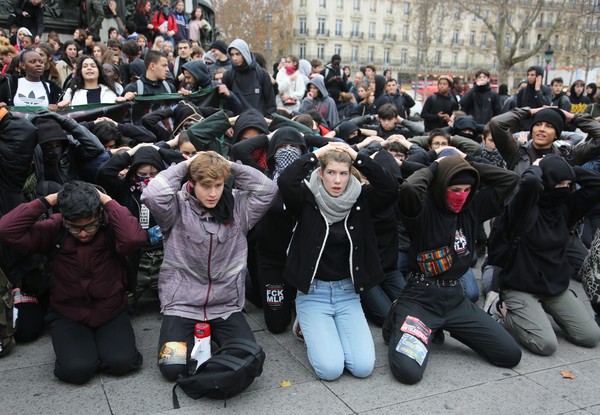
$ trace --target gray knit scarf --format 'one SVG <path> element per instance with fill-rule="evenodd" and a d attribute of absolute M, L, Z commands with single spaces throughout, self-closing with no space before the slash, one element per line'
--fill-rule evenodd
<path fill-rule="evenodd" d="M 326 218 L 329 225 L 343 220 L 349 213 L 352 207 L 356 202 L 361 192 L 361 184 L 352 174 L 345 190 L 339 197 L 334 197 L 328 194 L 323 185 L 317 169 L 315 169 L 311 175 L 308 183 L 308 187 L 315 197 L 318 206 L 321 212 Z"/>

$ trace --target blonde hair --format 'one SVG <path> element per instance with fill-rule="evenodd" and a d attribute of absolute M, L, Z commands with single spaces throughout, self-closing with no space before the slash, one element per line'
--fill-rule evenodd
<path fill-rule="evenodd" d="M 225 179 L 229 176 L 231 171 L 230 164 L 224 157 L 213 151 L 206 151 L 198 154 L 191 162 L 188 168 L 189 177 L 190 182 L 193 184 L 199 183 L 204 184 L 216 181 L 216 180 Z"/>
<path fill-rule="evenodd" d="M 319 159 L 319 165 L 322 172 L 326 169 L 327 165 L 332 161 L 342 163 L 347 163 L 349 170 L 353 176 L 357 179 L 362 183 L 366 183 L 366 180 L 359 171 L 359 170 L 354 167 L 352 160 L 349 154 L 345 152 L 330 151 L 322 155 Z"/>

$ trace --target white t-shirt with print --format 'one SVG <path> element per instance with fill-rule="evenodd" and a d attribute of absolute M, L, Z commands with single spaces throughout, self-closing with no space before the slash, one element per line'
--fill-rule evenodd
<path fill-rule="evenodd" d="M 41 81 L 39 82 L 33 82 L 29 81 L 25 78 L 19 78 L 17 90 L 13 100 L 15 106 L 34 106 L 47 107 L 49 104 L 49 99 L 48 94 Z"/>

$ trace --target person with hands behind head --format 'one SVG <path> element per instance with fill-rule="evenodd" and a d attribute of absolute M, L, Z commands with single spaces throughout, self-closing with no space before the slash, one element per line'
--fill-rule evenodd
<path fill-rule="evenodd" d="M 247 247 L 246 234 L 268 210 L 277 192 L 275 184 L 260 172 L 250 167 L 230 162 L 215 152 L 209 151 L 200 153 L 159 173 L 148 185 L 142 194 L 141 200 L 150 210 L 163 233 L 164 258 L 159 280 L 159 294 L 162 312 L 164 316 L 159 337 L 158 363 L 161 374 L 170 381 L 187 372 L 187 366 L 194 343 L 194 325 L 199 322 L 210 323 L 211 338 L 219 345 L 231 338 L 243 338 L 254 342 L 255 338 L 242 312 L 244 306 Z M 224 184 L 232 173 L 237 188 L 233 190 Z M 183 363 L 177 356 L 183 355 L 188 357 Z M 190 179 L 181 184 L 186 176 Z"/>
<path fill-rule="evenodd" d="M 600 201 L 600 174 L 577 166 L 571 167 L 566 160 L 556 155 L 550 154 L 536 160 L 522 175 L 518 190 L 508 203 L 505 232 L 509 235 L 520 235 L 518 243 L 499 274 L 501 295 L 506 307 L 504 325 L 522 345 L 533 353 L 544 356 L 552 355 L 558 347 L 556 335 L 547 315 L 551 316 L 562 330 L 570 342 L 583 347 L 593 347 L 600 343 L 600 329 L 585 306 L 569 288 L 570 276 L 574 273 L 568 255 L 568 243 L 570 228 Z"/>
<path fill-rule="evenodd" d="M 85 384 L 99 370 L 115 375 L 123 375 L 139 368 L 143 359 L 136 347 L 134 333 L 126 310 L 127 300 L 126 290 L 127 274 L 123 259 L 133 253 L 146 240 L 146 234 L 128 210 L 89 183 L 78 181 L 72 181 L 65 184 L 61 191 L 18 206 L 0 219 L 0 241 L 13 246 L 23 252 L 44 254 L 53 258 L 52 265 L 53 277 L 49 311 L 46 321 L 50 323 L 52 342 L 56 357 L 54 375 L 66 383 Z M 39 221 L 39 217 L 49 209 L 56 207 L 60 208 L 60 213 L 54 213 L 47 219 Z"/>
<path fill-rule="evenodd" d="M 147 288 L 157 281 L 163 250 L 162 238 L 156 236 L 159 228 L 155 219 L 145 204 L 141 201 L 141 197 L 149 184 L 159 172 L 165 169 L 168 164 L 182 161 L 184 157 L 175 150 L 160 149 L 151 143 L 140 143 L 134 147 L 111 157 L 98 169 L 97 182 L 106 189 L 108 193 L 129 210 L 138 221 L 143 229 L 148 230 L 149 238 L 142 247 L 129 257 L 129 267 L 139 276 L 135 287 L 129 287 L 132 292 L 135 288 L 135 295 L 139 296 Z M 120 176 L 120 172 L 128 168 L 123 180 Z"/>
<path fill-rule="evenodd" d="M 374 367 L 375 359 L 374 344 L 360 303 L 359 294 L 381 282 L 384 276 L 379 257 L 372 215 L 387 208 L 396 200 L 398 184 L 395 178 L 367 155 L 358 153 L 345 143 L 331 143 L 297 159 L 281 173 L 277 182 L 284 204 L 298 220 L 289 247 L 284 276 L 287 282 L 298 290 L 296 301 L 297 316 L 307 349 L 309 360 L 319 379 L 336 380 L 346 368 L 355 376 L 362 378 L 370 375 Z M 370 184 L 364 185 L 351 173 L 354 167 L 366 177 Z"/>
<path fill-rule="evenodd" d="M 383 327 L 383 337 L 388 346 L 389 363 L 393 376 L 402 383 L 413 384 L 421 380 L 427 365 L 434 334 L 440 330 L 447 330 L 455 338 L 498 367 L 514 367 L 521 360 L 521 351 L 514 339 L 486 313 L 465 296 L 459 279 L 469 270 L 474 255 L 477 229 L 479 224 L 501 213 L 505 201 L 517 185 L 518 177 L 515 173 L 487 164 L 469 163 L 455 150 L 446 147 L 430 167 L 418 170 L 406 179 L 400 187 L 398 203 L 403 222 L 411 242 L 409 247 L 407 284 L 388 315 Z"/>

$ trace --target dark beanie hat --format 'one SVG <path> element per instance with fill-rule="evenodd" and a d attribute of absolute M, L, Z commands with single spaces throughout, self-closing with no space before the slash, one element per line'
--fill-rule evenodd
<path fill-rule="evenodd" d="M 459 154 L 454 149 L 450 148 L 445 148 L 447 149 L 443 149 L 438 155 L 437 158 L 439 158 L 449 156 L 458 156 Z"/>
<path fill-rule="evenodd" d="M 461 170 L 450 179 L 447 186 L 458 185 L 474 185 L 476 182 L 476 178 L 472 170 Z"/>
<path fill-rule="evenodd" d="M 209 49 L 216 49 L 220 51 L 225 54 L 227 54 L 227 52 L 228 46 L 226 42 L 222 40 L 216 40 L 211 44 Z"/>
<path fill-rule="evenodd" d="M 66 141 L 68 140 L 66 134 L 63 129 L 58 122 L 53 119 L 47 118 L 39 118 L 34 120 L 34 124 L 38 129 L 38 134 L 39 138 L 38 142 L 40 145 L 46 143 L 50 141 L 54 141 L 59 140 Z"/>
<path fill-rule="evenodd" d="M 569 180 L 573 182 L 575 179 L 575 173 L 572 167 L 561 157 L 557 155 L 547 155 L 540 161 L 539 166 L 542 170 L 542 179 L 545 191 L 551 191 L 558 184 L 565 180 Z"/>
<path fill-rule="evenodd" d="M 532 122 L 532 130 L 534 125 L 540 122 L 544 122 L 548 123 L 552 125 L 556 131 L 556 139 L 559 138 L 564 128 L 565 120 L 566 119 L 562 111 L 556 108 L 545 108 L 536 113 L 533 117 Z"/>

